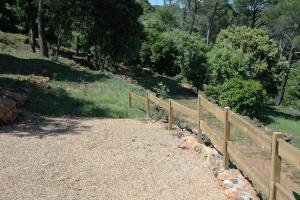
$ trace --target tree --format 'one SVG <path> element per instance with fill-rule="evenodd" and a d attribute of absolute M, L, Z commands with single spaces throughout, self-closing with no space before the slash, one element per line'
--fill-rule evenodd
<path fill-rule="evenodd" d="M 237 14 L 237 20 L 236 25 L 245 25 L 251 28 L 257 28 L 261 27 L 265 23 L 262 17 L 262 12 L 275 0 L 233 0 L 233 5 L 234 9 Z"/>
<path fill-rule="evenodd" d="M 300 47 L 300 1 L 296 0 L 287 0 L 285 1 L 279 1 L 279 3 L 273 6 L 264 13 L 267 21 L 267 27 L 271 35 L 278 41 L 280 54 L 286 57 L 288 61 L 288 67 L 284 74 L 283 73 L 281 77 L 282 81 L 276 100 L 276 105 L 281 105 L 283 102 L 284 95 L 286 87 L 289 77 L 289 75 L 293 67 L 293 63 L 298 59 L 297 51 L 299 51 Z"/>
<path fill-rule="evenodd" d="M 39 41 L 40 51 L 41 55 L 45 57 L 49 57 L 48 50 L 48 48 L 45 33 L 44 27 L 43 4 L 43 0 L 38 0 L 38 27 Z"/>
<path fill-rule="evenodd" d="M 100 0 L 87 0 L 81 3 L 81 12 L 79 22 L 80 29 L 82 34 L 86 35 L 86 37 L 93 53 L 94 61 L 96 70 L 106 66 L 108 62 L 112 63 L 114 65 L 119 62 L 127 62 L 136 57 L 140 43 L 140 39 L 142 32 L 142 27 L 139 22 L 139 18 L 143 11 L 141 6 L 133 0 L 112 0 L 108 1 Z"/>
<path fill-rule="evenodd" d="M 253 29 L 245 27 L 229 27 L 229 28 L 220 32 L 217 38 L 215 43 L 214 48 L 223 48 L 224 46 L 231 45 L 235 49 L 240 49 L 249 59 L 249 63 L 247 73 L 251 79 L 259 80 L 264 86 L 267 91 L 269 95 L 275 95 L 282 76 L 286 67 L 286 63 L 284 59 L 278 54 L 276 42 L 269 37 L 266 32 L 260 29 Z"/>
<path fill-rule="evenodd" d="M 38 5 L 36 0 L 16 0 L 15 9 L 14 7 L 15 14 L 22 23 L 21 23 L 26 32 L 28 31 L 28 35 L 30 36 L 30 45 L 33 52 L 35 52 L 36 44 L 36 39 L 35 41 L 36 35 L 36 22 L 38 10 Z"/>
<path fill-rule="evenodd" d="M 225 46 L 219 47 L 215 47 L 207 54 L 208 60 L 208 75 L 207 79 L 209 83 L 214 85 L 221 84 L 225 81 L 231 78 L 237 77 L 241 77 L 245 79 L 250 79 L 249 64 L 250 66 L 250 55 L 246 54 L 240 49 L 234 49 L 230 44 L 224 45 Z"/>
<path fill-rule="evenodd" d="M 57 38 L 57 42 L 56 47 L 57 47 L 56 52 L 56 59 L 57 61 L 60 49 L 61 44 L 66 41 L 66 40 L 71 38 L 72 25 L 74 20 L 72 17 L 73 17 L 75 13 L 75 9 L 71 1 L 52 0 L 48 3 L 49 15 L 50 20 L 49 24 L 53 30 Z"/>

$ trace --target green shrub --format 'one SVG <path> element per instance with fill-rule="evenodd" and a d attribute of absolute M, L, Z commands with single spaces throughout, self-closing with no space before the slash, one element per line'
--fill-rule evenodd
<path fill-rule="evenodd" d="M 208 58 L 208 63 L 209 67 L 208 72 L 208 82 L 211 84 L 222 84 L 225 80 L 236 77 L 241 76 L 245 78 L 246 79 L 248 79 L 250 75 L 249 72 L 249 64 L 250 58 L 246 53 L 245 55 L 241 49 L 235 49 L 229 44 L 227 44 L 222 47 L 218 48 L 214 48 L 209 52 L 207 56 Z"/>
<path fill-rule="evenodd" d="M 180 68 L 175 65 L 175 61 L 177 54 L 177 49 L 176 45 L 173 40 L 173 39 L 164 34 L 162 34 L 154 30 L 151 30 L 148 34 L 145 41 L 142 43 L 141 48 L 139 54 L 141 65 L 144 66 L 152 68 L 155 71 L 161 74 L 165 74 L 168 75 L 173 76 L 179 73 L 180 72 Z"/>
<path fill-rule="evenodd" d="M 251 80 L 244 80 L 240 78 L 233 78 L 226 81 L 221 85 L 213 86 L 206 86 L 205 91 L 208 96 L 212 98 L 215 98 L 219 105 L 223 107 L 229 106 L 233 111 L 238 113 L 252 117 L 256 114 L 259 110 L 266 97 L 266 92 L 262 85 L 259 81 Z"/>
<path fill-rule="evenodd" d="M 169 94 L 170 91 L 168 87 L 161 82 L 159 82 L 157 86 L 153 88 L 153 89 L 157 95 L 157 97 L 164 99 L 166 99 L 170 97 Z"/>
<path fill-rule="evenodd" d="M 199 36 L 192 34 L 191 36 L 187 33 L 179 31 L 174 31 L 161 33 L 154 29 L 149 29 L 147 35 L 146 39 L 142 45 L 139 53 L 141 65 L 146 66 L 151 68 L 155 71 L 161 74 L 165 74 L 171 76 L 175 76 L 181 74 L 183 78 L 190 82 L 197 87 L 202 85 L 206 77 L 206 54 L 207 50 L 204 42 Z"/>
<path fill-rule="evenodd" d="M 290 74 L 290 77 L 287 84 L 286 89 L 284 101 L 284 104 L 293 106 L 294 108 L 299 109 L 300 109 L 300 72 L 299 74 L 300 68 L 300 62 L 298 62 L 298 63 L 294 65 L 292 70 Z"/>
<path fill-rule="evenodd" d="M 273 39 L 271 39 L 265 31 L 256 28 L 252 29 L 247 27 L 241 26 L 243 27 L 230 27 L 225 30 L 222 30 L 219 34 L 214 45 L 214 49 L 223 48 L 229 45 L 231 45 L 233 49 L 240 51 L 247 56 L 246 63 L 240 63 L 242 64 L 246 64 L 245 68 L 247 73 L 251 79 L 259 80 L 263 84 L 265 89 L 267 90 L 268 94 L 277 95 L 277 88 L 281 82 L 284 73 L 287 66 L 285 59 L 280 57 L 276 43 Z M 226 68 L 233 68 L 232 71 L 237 66 L 237 62 L 230 62 L 225 59 L 221 58 L 220 61 L 225 62 L 222 66 L 229 64 L 235 64 L 230 66 L 226 66 Z M 230 55 L 229 61 L 236 60 L 232 58 L 232 54 L 228 54 Z M 229 53 L 225 50 L 223 57 Z"/>

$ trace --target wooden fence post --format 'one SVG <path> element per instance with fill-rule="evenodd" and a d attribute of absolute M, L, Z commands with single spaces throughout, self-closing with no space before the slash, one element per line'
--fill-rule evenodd
<path fill-rule="evenodd" d="M 129 90 L 128 96 L 128 100 L 129 108 L 133 107 L 132 106 L 131 93 Z"/>
<path fill-rule="evenodd" d="M 200 93 L 199 92 L 198 90 L 198 118 L 197 125 L 198 137 L 198 141 L 201 142 L 202 142 L 202 131 L 201 127 L 202 113 L 201 97 Z"/>
<path fill-rule="evenodd" d="M 276 200 L 276 183 L 280 183 L 281 165 L 281 159 L 279 155 L 278 154 L 278 142 L 277 140 L 282 137 L 282 134 L 279 132 L 274 132 L 272 136 L 271 156 L 271 171 L 270 192 L 269 197 L 270 195 L 270 200 Z"/>
<path fill-rule="evenodd" d="M 169 113 L 168 124 L 168 129 L 171 130 L 172 130 L 173 118 L 173 112 L 172 105 L 172 101 L 173 100 L 169 99 L 169 111 L 168 109 Z"/>
<path fill-rule="evenodd" d="M 150 106 L 149 95 L 147 91 L 146 96 L 146 107 L 147 117 L 149 120 L 150 116 Z"/>
<path fill-rule="evenodd" d="M 229 107 L 225 107 L 225 114 L 224 118 L 225 116 L 224 129 L 224 150 L 223 148 L 224 152 L 223 154 L 224 158 L 224 169 L 229 169 L 230 162 L 230 158 L 228 153 L 227 146 L 228 143 L 227 143 L 230 139 L 230 130 L 229 113 L 229 109 L 230 109 Z"/>

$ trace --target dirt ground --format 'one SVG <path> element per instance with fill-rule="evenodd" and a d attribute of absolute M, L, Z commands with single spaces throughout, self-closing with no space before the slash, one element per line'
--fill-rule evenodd
<path fill-rule="evenodd" d="M 225 199 L 223 192 L 203 158 L 198 154 L 194 152 L 178 148 L 179 140 L 158 123 L 148 123 L 134 120 L 122 119 L 79 119 L 57 118 L 47 118 L 37 125 L 31 124 L 22 124 L 12 127 L 0 127 L 0 199 L 117 199 L 187 199 L 220 200 Z"/>

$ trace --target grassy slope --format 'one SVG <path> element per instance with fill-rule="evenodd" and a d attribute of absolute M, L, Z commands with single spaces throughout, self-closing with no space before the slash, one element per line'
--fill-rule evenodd
<path fill-rule="evenodd" d="M 45 115 L 58 116 L 70 115 L 77 116 L 122 117 L 140 117 L 145 116 L 143 112 L 137 109 L 128 109 L 127 104 L 127 91 L 132 90 L 143 95 L 144 89 L 152 89 L 160 82 L 164 83 L 170 90 L 170 97 L 192 108 L 196 108 L 197 101 L 195 93 L 191 90 L 183 87 L 175 80 L 161 76 L 150 76 L 137 79 L 138 84 L 143 87 L 131 85 L 121 79 L 105 73 L 96 72 L 76 67 L 69 67 L 75 64 L 65 59 L 60 59 L 61 64 L 40 58 L 37 54 L 30 53 L 28 46 L 23 44 L 26 37 L 21 35 L 7 34 L 0 32 L 0 87 L 7 87 L 18 88 L 21 82 L 17 80 L 22 75 L 31 76 L 40 75 L 43 69 L 47 69 L 50 75 L 50 90 L 43 90 L 27 83 L 27 87 L 31 89 L 31 96 L 26 106 L 27 109 L 38 112 Z M 300 111 L 289 108 L 267 106 L 262 113 L 261 121 L 276 131 L 292 134 L 293 138 L 292 143 L 300 148 Z M 133 104 L 137 107 L 141 106 Z"/>
<path fill-rule="evenodd" d="M 140 118 L 145 115 L 140 109 L 128 109 L 128 91 L 132 90 L 138 93 L 144 93 L 143 88 L 132 85 L 119 78 L 107 73 L 94 72 L 89 70 L 78 67 L 70 67 L 70 61 L 62 58 L 58 64 L 47 59 L 40 58 L 38 54 L 33 54 L 23 43 L 25 38 L 19 35 L 7 34 L 0 32 L 0 88 L 16 90 L 26 89 L 29 93 L 29 99 L 25 106 L 29 111 L 38 113 L 49 116 L 78 116 L 101 117 L 123 118 L 127 117 Z M 33 84 L 29 80 L 41 75 L 46 71 L 50 79 L 49 84 L 51 89 L 44 89 Z"/>

